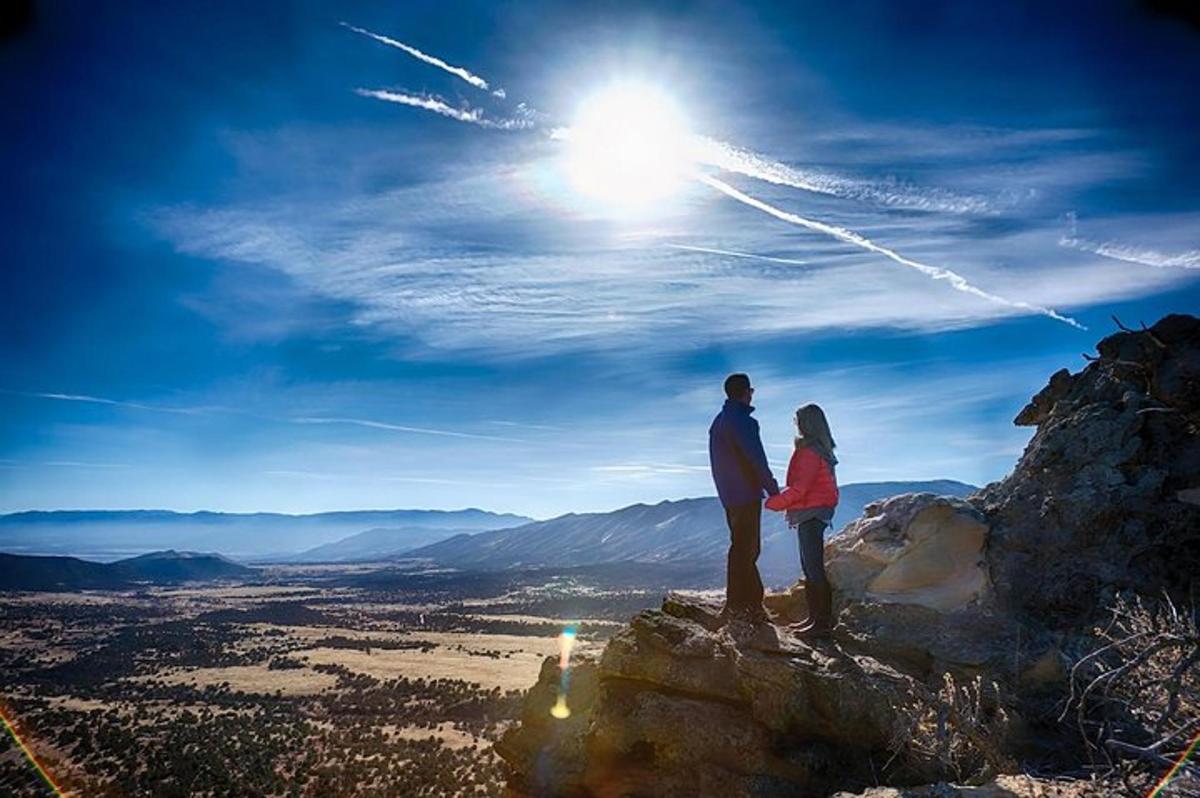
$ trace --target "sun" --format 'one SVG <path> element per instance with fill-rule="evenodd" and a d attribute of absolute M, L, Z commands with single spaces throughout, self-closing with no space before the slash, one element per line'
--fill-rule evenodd
<path fill-rule="evenodd" d="M 690 135 L 684 115 L 670 96 L 653 86 L 632 82 L 614 83 L 587 98 L 580 105 L 572 126 L 562 133 L 567 142 L 566 169 L 572 187 L 580 194 L 618 211 L 636 212 L 648 209 L 678 193 L 689 174 Z"/>

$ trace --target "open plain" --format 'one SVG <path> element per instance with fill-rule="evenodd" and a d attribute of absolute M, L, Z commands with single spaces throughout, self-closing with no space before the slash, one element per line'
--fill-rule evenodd
<path fill-rule="evenodd" d="M 501 795 L 504 772 L 490 745 L 518 717 L 523 691 L 535 683 L 544 658 L 559 655 L 563 629 L 577 628 L 576 651 L 596 650 L 634 611 L 658 604 L 664 581 L 652 571 L 615 581 L 601 569 L 480 574 L 412 572 L 383 566 L 264 568 L 252 582 L 122 591 L 0 594 L 0 701 L 22 740 L 54 781 L 70 795 L 468 796 Z M 0 738 L 0 794 L 41 797 L 53 792 L 10 737 Z"/>

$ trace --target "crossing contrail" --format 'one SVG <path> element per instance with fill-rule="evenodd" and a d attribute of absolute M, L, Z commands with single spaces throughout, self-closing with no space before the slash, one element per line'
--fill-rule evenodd
<path fill-rule="evenodd" d="M 1073 319 L 1062 315 L 1053 310 L 1021 301 L 1010 300 L 984 291 L 970 284 L 964 277 L 950 270 L 921 263 L 910 259 L 859 234 L 847 229 L 808 219 L 782 210 L 746 194 L 716 178 L 698 173 L 695 179 L 738 201 L 783 221 L 825 234 L 842 241 L 884 256 L 900 264 L 916 270 L 936 280 L 944 280 L 957 290 L 1006 306 L 1039 313 L 1082 330 L 1087 328 Z"/>
<path fill-rule="evenodd" d="M 482 90 L 486 91 L 490 88 L 488 82 L 480 76 L 474 74 L 465 68 L 451 65 L 439 58 L 425 53 L 418 49 L 402 42 L 355 26 L 343 21 L 338 24 L 352 31 L 373 39 L 384 44 L 401 50 L 415 58 L 445 71 Z M 503 89 L 498 89 L 498 96 L 504 97 Z"/>

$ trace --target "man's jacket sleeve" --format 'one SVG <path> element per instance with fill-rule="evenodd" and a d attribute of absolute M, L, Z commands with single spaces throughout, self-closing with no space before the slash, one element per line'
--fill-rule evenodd
<path fill-rule="evenodd" d="M 779 493 L 779 488 L 776 480 L 770 470 L 759 433 L 759 426 L 756 420 L 752 418 L 746 418 L 747 423 L 733 425 L 735 442 L 754 470 L 762 487 L 772 496 Z"/>

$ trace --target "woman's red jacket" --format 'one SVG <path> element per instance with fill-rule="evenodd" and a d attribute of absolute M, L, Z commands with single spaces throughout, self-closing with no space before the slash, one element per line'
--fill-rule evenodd
<path fill-rule="evenodd" d="M 766 503 L 767 508 L 778 511 L 822 507 L 836 507 L 839 497 L 839 492 L 833 472 L 826 460 L 806 445 L 795 449 L 790 461 L 787 472 L 787 487 L 778 494 L 769 498 Z"/>

